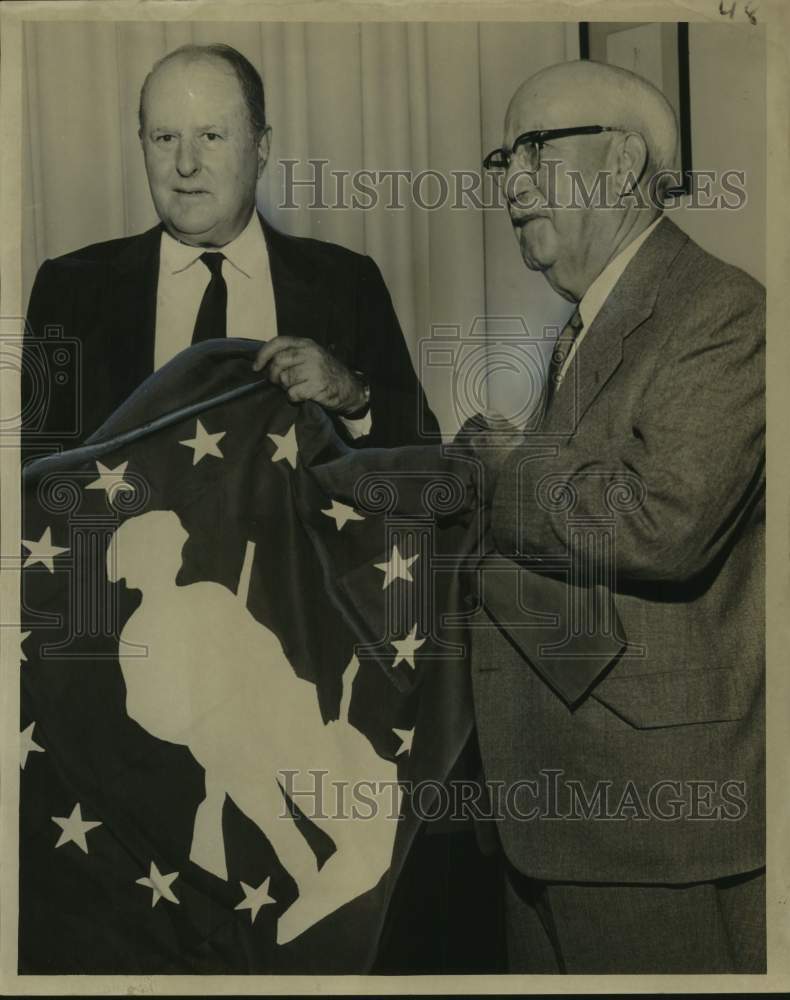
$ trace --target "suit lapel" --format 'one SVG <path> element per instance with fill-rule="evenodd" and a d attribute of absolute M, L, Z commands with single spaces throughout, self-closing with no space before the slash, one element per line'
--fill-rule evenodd
<path fill-rule="evenodd" d="M 109 298 L 109 314 L 108 333 L 111 338 L 115 363 L 107 369 L 118 383 L 113 394 L 114 399 L 123 398 L 153 372 L 157 293 L 161 235 L 163 227 L 159 224 L 131 241 L 113 263 L 115 273 L 108 289 Z"/>
<path fill-rule="evenodd" d="M 323 307 L 319 286 L 318 276 L 313 262 L 305 252 L 299 240 L 276 230 L 259 215 L 268 251 L 275 300 L 278 334 L 297 337 L 308 337 L 323 345 L 327 338 L 326 330 L 329 319 L 329 310 Z"/>
<path fill-rule="evenodd" d="M 96 289 L 106 296 L 104 325 L 115 363 L 107 368 L 108 377 L 112 380 L 112 398 L 124 399 L 154 371 L 155 331 L 161 236 L 164 227 L 160 224 L 137 237 L 133 238 L 112 263 L 112 275 L 105 289 Z M 269 255 L 279 334 L 310 337 L 322 344 L 326 341 L 329 310 L 322 307 L 319 284 L 315 267 L 298 240 L 274 229 L 259 215 Z"/>
<path fill-rule="evenodd" d="M 560 432 L 566 429 L 573 431 L 622 361 L 624 340 L 652 314 L 661 281 L 670 265 L 688 238 L 675 224 L 664 218 L 628 265 L 582 340 L 566 377 L 556 392 L 541 427 L 542 432 Z"/>

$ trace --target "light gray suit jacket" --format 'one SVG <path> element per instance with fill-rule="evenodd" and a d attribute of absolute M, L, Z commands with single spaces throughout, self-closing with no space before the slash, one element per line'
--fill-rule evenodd
<path fill-rule="evenodd" d="M 684 883 L 749 871 L 764 864 L 764 289 L 754 280 L 702 250 L 670 221 L 664 219 L 636 254 L 591 326 L 540 427 L 509 455 L 493 496 L 492 531 L 498 552 L 519 562 L 533 590 L 542 573 L 557 605 L 553 631 L 560 653 L 545 642 L 547 618 L 531 616 L 527 607 L 504 623 L 489 603 L 489 627 L 473 631 L 472 665 L 476 719 L 486 779 L 520 785 L 498 827 L 509 860 L 526 875 L 549 880 Z M 584 657 L 591 638 L 597 652 L 608 646 L 609 654 Z M 596 596 L 594 614 L 578 597 Z"/>

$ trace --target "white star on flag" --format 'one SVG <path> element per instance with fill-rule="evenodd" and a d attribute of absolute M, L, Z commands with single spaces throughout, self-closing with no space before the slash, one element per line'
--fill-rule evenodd
<path fill-rule="evenodd" d="M 102 825 L 99 821 L 83 821 L 80 803 L 77 801 L 69 817 L 51 817 L 52 821 L 61 827 L 62 832 L 55 846 L 57 848 L 73 841 L 84 853 L 88 854 L 86 832 Z"/>
<path fill-rule="evenodd" d="M 351 507 L 336 500 L 332 500 L 330 509 L 322 509 L 321 512 L 335 520 L 337 531 L 341 530 L 348 521 L 362 521 L 366 519 Z"/>
<path fill-rule="evenodd" d="M 410 754 L 414 737 L 415 729 L 407 730 L 393 728 L 392 731 L 402 743 L 394 755 L 399 756 L 404 753 Z"/>
<path fill-rule="evenodd" d="M 149 876 L 140 878 L 136 880 L 136 884 L 144 886 L 152 890 L 152 908 L 155 907 L 159 900 L 163 898 L 178 905 L 179 901 L 169 886 L 174 882 L 180 873 L 176 872 L 165 875 L 160 873 L 154 861 L 151 861 Z"/>
<path fill-rule="evenodd" d="M 425 642 L 425 637 L 417 641 L 416 636 L 417 623 L 415 623 L 406 637 L 400 640 L 395 640 L 390 644 L 396 649 L 396 655 L 392 665 L 393 669 L 398 666 L 401 661 L 405 662 L 413 669 L 415 669 L 414 657 L 416 652 Z"/>
<path fill-rule="evenodd" d="M 27 658 L 25 653 L 22 647 L 27 638 L 31 635 L 31 631 L 21 631 L 19 634 L 19 660 L 20 664 L 23 662 L 27 662 Z"/>
<path fill-rule="evenodd" d="M 35 723 L 34 721 L 20 733 L 20 768 L 24 770 L 27 760 L 29 752 L 45 752 L 43 747 L 37 744 L 33 739 L 33 734 Z"/>
<path fill-rule="evenodd" d="M 222 459 L 224 457 L 218 445 L 219 441 L 225 436 L 226 432 L 209 433 L 203 426 L 200 420 L 196 419 L 195 437 L 178 443 L 193 449 L 193 466 L 205 457 L 210 455 Z"/>
<path fill-rule="evenodd" d="M 260 910 L 263 906 L 277 902 L 268 893 L 270 877 L 267 877 L 256 889 L 243 882 L 240 883 L 245 895 L 245 899 L 235 906 L 235 910 L 249 909 L 250 913 L 250 919 L 253 924 Z"/>
<path fill-rule="evenodd" d="M 86 489 L 105 490 L 108 498 L 111 502 L 114 494 L 121 491 L 128 492 L 134 492 L 134 486 L 123 479 L 128 465 L 127 461 L 112 469 L 97 460 L 95 463 L 99 478 L 86 485 Z"/>
<path fill-rule="evenodd" d="M 273 441 L 276 446 L 276 451 L 271 457 L 271 462 L 278 462 L 284 459 L 288 461 L 292 468 L 296 469 L 297 462 L 298 448 L 296 436 L 295 424 L 294 423 L 285 435 L 281 435 L 270 433 L 267 436 Z"/>
<path fill-rule="evenodd" d="M 418 554 L 406 558 L 402 557 L 398 549 L 397 544 L 393 544 L 391 559 L 387 562 L 379 564 L 375 564 L 375 567 L 385 573 L 382 589 L 386 589 L 391 583 L 398 579 L 402 579 L 408 582 L 414 582 L 410 570 L 411 565 L 419 558 Z"/>
<path fill-rule="evenodd" d="M 22 545 L 28 549 L 29 554 L 22 567 L 27 568 L 39 562 L 47 568 L 50 573 L 54 573 L 54 566 L 53 561 L 56 556 L 69 551 L 68 547 L 60 547 L 52 544 L 51 533 L 51 528 L 47 527 L 38 541 L 30 541 L 22 540 Z"/>

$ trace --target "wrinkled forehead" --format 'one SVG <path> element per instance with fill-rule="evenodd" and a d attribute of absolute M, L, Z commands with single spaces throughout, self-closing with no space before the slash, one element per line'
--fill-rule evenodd
<path fill-rule="evenodd" d="M 216 58 L 202 57 L 197 59 L 175 58 L 164 63 L 153 73 L 147 85 L 144 97 L 145 116 L 154 118 L 162 114 L 166 116 L 175 112 L 186 113 L 193 112 L 197 114 L 214 118 L 219 116 L 244 112 L 244 100 L 240 85 L 232 69 Z"/>
<path fill-rule="evenodd" d="M 556 81 L 554 86 L 538 81 L 531 85 L 528 80 L 513 96 L 506 114 L 504 135 L 505 143 L 510 145 L 517 136 L 525 132 L 536 130 L 573 127 L 590 124 L 597 124 L 597 120 L 590 116 L 592 112 L 588 106 L 590 102 L 574 88 L 559 85 Z"/>

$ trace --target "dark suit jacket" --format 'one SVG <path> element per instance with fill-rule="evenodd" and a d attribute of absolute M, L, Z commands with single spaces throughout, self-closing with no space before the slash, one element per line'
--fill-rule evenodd
<path fill-rule="evenodd" d="M 75 446 L 92 433 L 153 370 L 161 225 L 140 235 L 93 245 L 43 263 L 37 274 L 28 309 L 28 336 L 23 378 L 24 432 L 23 453 L 32 456 Z M 365 372 L 371 383 L 372 434 L 361 442 L 368 446 L 390 446 L 420 441 L 420 431 L 437 432 L 437 425 L 418 383 L 389 295 L 377 267 L 370 258 L 329 243 L 281 234 L 261 219 L 269 254 L 279 334 L 313 338 L 352 368 Z"/>
<path fill-rule="evenodd" d="M 493 496 L 492 529 L 498 551 L 551 575 L 555 587 L 564 553 L 568 574 L 611 594 L 611 614 L 627 644 L 577 697 L 563 692 L 562 677 L 553 685 L 519 653 L 519 628 L 490 627 L 474 633 L 473 676 L 476 716 L 486 777 L 510 784 L 523 779 L 538 781 L 537 789 L 523 787 L 515 808 L 532 819 L 505 818 L 498 825 L 506 854 L 521 872 L 546 880 L 677 883 L 723 877 L 763 865 L 764 569 L 764 290 L 756 281 L 704 251 L 666 219 L 638 251 L 591 326 L 538 432 L 509 455 Z M 576 606 L 556 608 L 573 644 L 584 650 L 584 635 L 573 635 L 570 619 L 581 620 Z M 608 793 L 609 809 L 596 810 L 595 795 Z M 559 802 L 553 807 L 549 788 L 558 782 Z M 593 806 L 587 820 L 578 789 Z M 608 533 L 613 544 L 597 541 Z"/>

